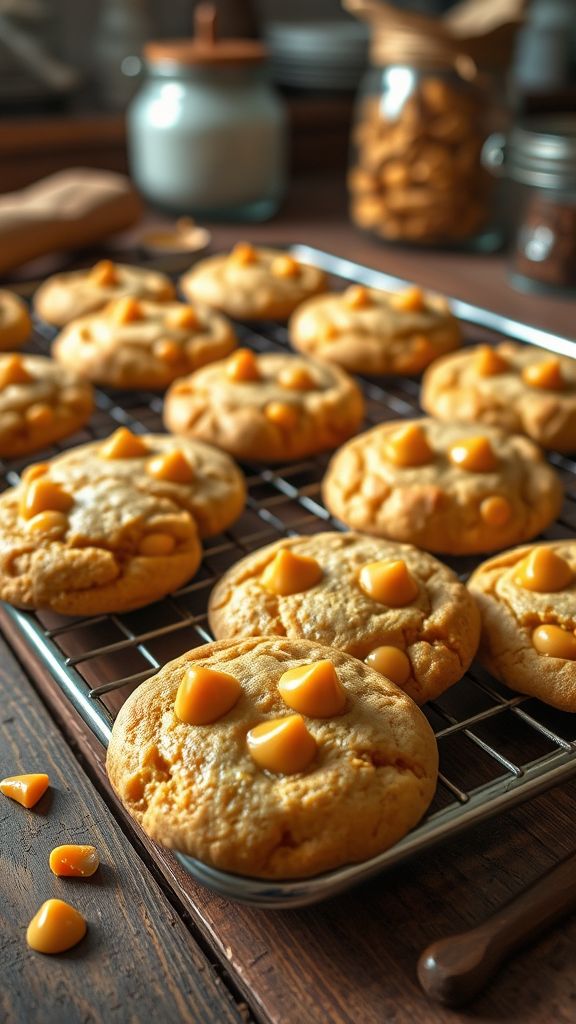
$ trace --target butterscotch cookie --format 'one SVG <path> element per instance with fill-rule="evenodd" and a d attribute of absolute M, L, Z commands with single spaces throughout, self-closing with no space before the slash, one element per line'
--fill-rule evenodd
<path fill-rule="evenodd" d="M 0 289 L 0 350 L 8 350 L 19 347 L 25 343 L 31 333 L 32 325 L 29 313 L 25 304 L 19 296 L 5 289 Z"/>
<path fill-rule="evenodd" d="M 240 459 L 274 462 L 295 459 L 335 447 L 358 430 L 364 414 L 363 398 L 355 382 L 340 368 L 283 354 L 257 355 L 248 349 L 239 349 L 226 360 L 212 364 L 173 384 L 167 394 L 164 406 L 164 420 L 168 429 L 175 433 L 198 438 L 218 446 Z"/>
<path fill-rule="evenodd" d="M 93 267 L 57 274 L 47 279 L 37 290 L 34 297 L 34 309 L 41 318 L 57 326 L 64 326 L 76 318 L 95 312 L 112 300 L 127 296 L 159 302 L 169 301 L 175 298 L 175 289 L 168 277 L 162 273 L 151 269 L 115 263 L 109 260 L 102 260 Z"/>
<path fill-rule="evenodd" d="M 549 543 L 526 546 L 498 555 L 479 566 L 469 581 L 469 589 L 479 603 L 482 619 L 482 636 L 479 654 L 481 660 L 495 676 L 514 690 L 536 697 L 553 706 L 566 711 L 576 712 L 576 540 L 560 540 Z"/>
<path fill-rule="evenodd" d="M 45 448 L 80 429 L 90 417 L 93 407 L 92 389 L 89 383 L 83 381 L 73 369 L 63 369 L 50 359 L 40 356 L 6 354 L 0 356 L 0 457 L 13 458 Z"/>
<path fill-rule="evenodd" d="M 248 555 L 227 571 L 212 592 L 209 604 L 209 622 L 216 639 L 235 636 L 275 635 L 308 640 L 334 647 L 362 660 L 392 680 L 420 704 L 435 697 L 465 675 L 478 645 L 480 624 L 477 607 L 455 574 L 432 556 L 413 547 L 353 533 L 331 532 L 281 540 Z"/>
<path fill-rule="evenodd" d="M 291 256 L 278 250 L 251 246 L 247 243 L 240 243 L 228 254 L 219 254 L 199 261 L 180 279 L 180 288 L 189 300 L 207 305 L 240 320 L 286 319 L 303 300 L 326 289 L 326 275 L 320 269 L 300 263 Z"/>
<path fill-rule="evenodd" d="M 512 432 L 524 433 L 546 448 L 567 452 L 576 451 L 576 360 L 557 356 L 535 347 L 506 342 L 494 348 L 482 345 L 448 356 L 435 363 L 425 374 L 420 401 L 425 410 L 443 420 L 458 420 L 492 424 Z"/>
<path fill-rule="evenodd" d="M 332 459 L 323 482 L 323 493 L 328 509 L 348 526 L 391 539 L 412 543 L 431 551 L 455 555 L 492 551 L 532 538 L 554 520 L 562 505 L 562 487 L 559 477 L 545 461 L 540 450 L 529 439 L 487 426 L 442 423 L 429 419 L 384 423 L 348 442 Z"/>
<path fill-rule="evenodd" d="M 295 348 L 308 355 L 335 363 L 352 372 L 366 374 L 415 374 L 420 372 L 436 358 L 457 347 L 460 341 L 460 326 L 442 297 L 424 293 L 416 286 L 393 295 L 354 284 L 342 293 L 315 297 L 302 304 L 291 317 L 289 327 L 291 342 Z"/>
<path fill-rule="evenodd" d="M 74 447 L 50 462 L 51 478 L 79 487 L 88 476 L 93 483 L 114 479 L 134 487 L 144 495 L 167 500 L 186 511 L 196 521 L 201 537 L 212 536 L 227 528 L 241 515 L 245 504 L 246 490 L 243 474 L 227 454 L 200 441 L 170 437 L 166 435 L 134 435 L 125 428 L 120 428 L 106 440 Z"/>
<path fill-rule="evenodd" d="M 433 796 L 437 775 L 437 747 L 431 728 L 413 701 L 377 672 L 341 652 L 309 642 L 276 637 L 227 640 L 195 649 L 169 664 L 129 696 L 115 723 L 107 757 L 108 775 L 125 807 L 153 839 L 218 868 L 246 875 L 273 878 L 303 877 L 372 857 L 397 842 L 423 815 Z"/>
<path fill-rule="evenodd" d="M 226 356 L 236 347 L 236 337 L 231 325 L 223 316 L 206 308 L 200 309 L 179 303 L 154 303 L 129 297 L 113 301 L 96 313 L 78 318 L 64 328 L 53 344 L 53 356 L 64 366 L 74 367 L 94 383 L 112 387 L 138 389 L 164 389 L 175 379 L 208 363 Z"/>

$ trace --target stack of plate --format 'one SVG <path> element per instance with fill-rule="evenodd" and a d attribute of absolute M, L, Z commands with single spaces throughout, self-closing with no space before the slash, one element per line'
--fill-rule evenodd
<path fill-rule="evenodd" d="M 366 26 L 351 20 L 333 21 L 293 22 L 270 22 L 265 29 L 265 39 L 269 50 L 272 75 L 275 82 L 280 85 L 309 90 L 331 90 L 354 91 L 368 63 L 368 30 Z"/>

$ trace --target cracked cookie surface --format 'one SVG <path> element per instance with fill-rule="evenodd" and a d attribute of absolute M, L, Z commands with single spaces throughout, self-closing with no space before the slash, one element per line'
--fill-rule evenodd
<path fill-rule="evenodd" d="M 0 355 L 0 457 L 13 458 L 46 448 L 81 428 L 90 418 L 93 408 L 92 387 L 72 369 L 64 369 L 51 360 L 42 356 L 17 354 Z"/>
<path fill-rule="evenodd" d="M 458 346 L 461 334 L 458 322 L 450 312 L 445 300 L 441 296 L 425 295 L 415 288 L 405 293 L 388 293 L 353 285 L 341 294 L 330 294 L 313 298 L 300 305 L 291 318 L 289 328 L 292 345 L 304 354 L 338 364 L 350 372 L 365 374 L 418 374 L 435 359 Z M 405 307 L 399 304 L 405 294 Z"/>
<path fill-rule="evenodd" d="M 440 359 L 427 371 L 423 380 L 421 404 L 427 412 L 443 420 L 488 423 L 509 431 L 526 434 L 543 447 L 564 452 L 576 451 L 576 360 L 554 355 L 547 351 L 530 346 L 506 342 L 491 349 L 486 346 L 471 348 Z M 539 381 L 538 368 L 542 371 Z"/>
<path fill-rule="evenodd" d="M 72 449 L 48 463 L 28 467 L 20 484 L 0 495 L 0 596 L 9 602 L 23 608 L 49 608 L 62 614 L 86 615 L 131 609 L 148 604 L 184 584 L 195 573 L 201 558 L 200 536 L 219 531 L 242 512 L 245 486 L 241 474 L 226 456 L 203 445 L 152 435 L 135 436 L 121 430 L 108 439 Z M 142 446 L 138 454 L 104 457 L 103 450 L 110 443 Z"/>
<path fill-rule="evenodd" d="M 18 348 L 26 342 L 32 330 L 32 325 L 29 313 L 26 305 L 18 295 L 6 289 L 0 289 L 0 350 L 9 350 L 13 348 Z"/>
<path fill-rule="evenodd" d="M 461 678 L 470 665 L 478 644 L 480 623 L 477 607 L 454 572 L 430 555 L 413 547 L 352 533 L 332 532 L 284 539 L 250 554 L 227 571 L 212 592 L 209 604 L 209 624 L 217 639 L 234 636 L 276 635 L 312 641 L 334 647 L 362 660 L 381 647 L 391 647 L 408 654 L 409 674 L 401 683 L 402 676 L 393 680 L 419 704 L 432 699 Z M 377 600 L 362 587 L 360 574 L 366 565 L 403 560 L 418 589 L 414 599 L 401 607 Z M 287 594 L 279 594 L 267 584 L 266 573 L 281 551 L 301 557 L 315 559 L 321 574 L 316 584 Z M 298 575 L 299 567 L 296 561 L 294 572 Z"/>
<path fill-rule="evenodd" d="M 481 662 L 499 679 L 512 689 L 537 698 L 564 711 L 576 712 L 576 548 L 576 540 L 558 540 L 550 543 L 524 546 L 501 554 L 482 563 L 468 581 L 469 589 L 478 602 L 482 618 L 482 633 L 479 655 Z M 543 582 L 539 590 L 530 589 L 520 583 L 522 567 L 534 554 L 540 559 L 553 553 L 555 566 L 567 565 L 569 571 L 549 590 L 550 582 Z M 545 645 L 539 641 L 538 632 L 544 633 Z"/>
<path fill-rule="evenodd" d="M 115 263 L 109 260 L 102 260 L 93 267 L 56 274 L 46 279 L 36 291 L 33 302 L 36 313 L 49 323 L 62 327 L 78 317 L 92 313 L 102 308 L 110 301 L 128 296 L 159 302 L 175 299 L 175 289 L 169 278 L 161 272 L 146 268 Z"/>
<path fill-rule="evenodd" d="M 172 385 L 167 394 L 164 406 L 164 420 L 168 429 L 177 434 L 198 438 L 221 448 L 240 459 L 274 462 L 298 458 L 333 448 L 356 432 L 363 420 L 364 404 L 361 392 L 355 382 L 339 368 L 289 355 L 270 353 L 258 355 L 247 349 L 240 349 L 226 360 L 211 364 Z"/>
<path fill-rule="evenodd" d="M 395 843 L 418 822 L 433 797 L 437 775 L 437 745 L 429 724 L 410 698 L 376 672 L 351 657 L 321 645 L 283 638 L 225 640 L 198 648 L 168 664 L 130 696 L 116 719 L 107 757 L 108 776 L 126 808 L 152 838 L 221 869 L 247 875 L 274 878 L 303 877 L 376 855 Z M 306 769 L 289 775 L 262 770 L 249 754 L 246 735 L 253 727 L 290 714 L 277 686 L 285 671 L 330 658 L 347 699 L 341 714 L 323 718 L 302 716 L 316 744 L 315 756 Z M 240 696 L 231 710 L 209 725 L 190 725 L 176 717 L 173 704 L 186 671 L 200 666 L 231 675 L 240 683 Z"/>
<path fill-rule="evenodd" d="M 551 523 L 561 508 L 563 491 L 560 479 L 534 443 L 521 435 L 508 435 L 495 427 L 437 422 L 431 419 L 386 422 L 352 439 L 333 456 L 323 482 L 323 497 L 330 512 L 351 528 L 415 545 L 430 551 L 453 555 L 489 552 L 528 540 Z M 478 460 L 480 471 L 465 467 Z"/>
<path fill-rule="evenodd" d="M 53 343 L 53 356 L 62 366 L 75 367 L 85 377 L 100 385 L 118 388 L 141 389 L 164 389 L 177 378 L 230 353 L 236 346 L 235 333 L 227 320 L 216 312 L 173 302 L 157 303 L 129 298 L 114 301 L 96 313 L 78 318 L 64 328 Z"/>
<path fill-rule="evenodd" d="M 251 246 L 247 243 L 239 243 L 231 252 L 215 255 L 199 261 L 179 280 L 180 289 L 188 299 L 218 309 L 234 318 L 250 320 L 271 319 L 285 320 L 303 300 L 326 289 L 326 276 L 322 270 L 299 262 L 280 250 Z"/>

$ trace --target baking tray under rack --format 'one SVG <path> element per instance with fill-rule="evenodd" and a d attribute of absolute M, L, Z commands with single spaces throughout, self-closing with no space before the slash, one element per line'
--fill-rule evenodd
<path fill-rule="evenodd" d="M 270 469 L 245 463 L 249 492 L 246 512 L 227 532 L 206 542 L 202 567 L 190 583 L 152 606 L 129 613 L 81 619 L 64 618 L 50 612 L 26 613 L 4 605 L 2 620 L 24 638 L 29 664 L 48 672 L 87 726 L 106 747 L 114 718 L 129 693 L 170 659 L 212 639 L 205 616 L 209 592 L 221 573 L 246 554 L 283 536 L 343 527 L 332 519 L 321 502 L 320 485 L 328 455 Z M 311 879 L 273 882 L 237 876 L 211 868 L 185 855 L 178 858 L 194 878 L 225 897 L 265 907 L 297 907 L 331 896 L 458 832 L 576 775 L 576 717 L 550 708 L 537 701 L 510 692 L 475 664 L 464 679 L 423 709 L 437 736 L 440 754 L 440 778 L 436 797 L 424 821 L 392 849 L 362 864 L 347 866 Z M 162 398 L 157 393 L 97 392 L 97 409 L 88 428 L 54 448 L 27 459 L 0 464 L 0 480 L 4 488 L 17 483 L 25 464 L 49 458 L 61 450 L 105 435 L 123 424 L 138 432 L 161 431 Z M 454 310 L 464 323 L 466 342 L 492 342 L 512 338 L 576 356 L 576 343 L 453 299 Z M 362 380 L 367 404 L 367 424 L 418 415 L 418 381 L 408 378 Z M 329 271 L 337 288 L 352 281 L 383 288 L 400 287 L 408 282 L 304 246 L 293 246 L 294 255 Z M 554 453 L 550 457 L 566 484 L 566 498 L 560 519 L 543 534 L 546 539 L 574 536 L 576 528 L 576 462 Z M 242 341 L 259 351 L 287 349 L 287 329 L 273 322 L 257 326 L 237 325 Z M 47 352 L 54 332 L 46 324 L 36 323 L 32 349 Z M 480 558 L 447 559 L 461 576 L 467 575 Z"/>

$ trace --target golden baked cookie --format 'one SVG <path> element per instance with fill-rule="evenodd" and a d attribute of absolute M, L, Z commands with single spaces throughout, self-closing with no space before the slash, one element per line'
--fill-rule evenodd
<path fill-rule="evenodd" d="M 50 359 L 41 356 L 12 353 L 0 355 L 0 457 L 13 458 L 46 448 L 81 428 L 90 418 L 93 408 L 92 386 L 82 379 L 73 368 L 63 369 Z"/>
<path fill-rule="evenodd" d="M 32 325 L 29 313 L 26 305 L 19 296 L 8 290 L 0 289 L 0 350 L 7 350 L 18 348 L 26 342 L 32 330 Z"/>
<path fill-rule="evenodd" d="M 567 452 L 576 451 L 576 360 L 559 356 L 535 347 L 507 342 L 493 348 L 484 345 L 466 349 L 441 359 L 428 370 L 423 380 L 421 403 L 425 410 L 441 419 L 493 424 L 511 432 L 524 433 L 546 448 Z"/>
<path fill-rule="evenodd" d="M 413 544 L 438 553 L 459 555 L 493 551 L 531 538 L 551 523 L 561 508 L 563 492 L 560 479 L 534 443 L 521 435 L 509 435 L 494 427 L 423 420 L 385 422 L 350 441 L 333 456 L 323 482 L 324 499 L 330 512 L 351 528 Z"/>
<path fill-rule="evenodd" d="M 285 636 L 293 640 L 304 639 L 334 647 L 361 660 L 389 678 L 419 704 L 434 698 L 465 675 L 478 646 L 480 623 L 477 607 L 453 571 L 430 555 L 413 547 L 354 533 L 328 532 L 283 539 L 248 555 L 227 571 L 212 591 L 209 604 L 209 623 L 216 638 L 264 635 Z"/>
<path fill-rule="evenodd" d="M 102 260 L 93 267 L 56 274 L 43 282 L 34 295 L 34 307 L 37 314 L 46 321 L 57 326 L 63 326 L 75 319 L 103 308 L 109 301 L 127 296 L 158 302 L 169 301 L 175 299 L 175 288 L 167 276 L 153 269 L 115 263 L 109 260 Z"/>
<path fill-rule="evenodd" d="M 563 539 L 549 543 L 526 546 L 505 552 L 481 564 L 471 577 L 468 585 L 479 605 L 482 618 L 482 634 L 479 656 L 483 664 L 499 679 L 514 690 L 539 698 L 546 703 L 565 711 L 576 712 L 576 541 Z"/>
<path fill-rule="evenodd" d="M 419 821 L 433 797 L 437 775 L 437 745 L 429 724 L 410 698 L 369 667 L 343 653 L 308 641 L 273 637 L 227 640 L 197 648 L 168 664 L 130 696 L 115 721 L 107 758 L 108 776 L 126 808 L 152 838 L 218 868 L 250 876 L 274 878 L 304 877 L 374 856 L 394 844 Z"/>
<path fill-rule="evenodd" d="M 299 263 L 295 258 L 279 250 L 251 246 L 247 243 L 238 243 L 230 253 L 219 254 L 199 261 L 181 278 L 179 284 L 182 291 L 189 300 L 205 304 L 239 320 L 286 319 L 303 300 L 326 289 L 326 276 L 323 271 L 312 266 Z"/>
<path fill-rule="evenodd" d="M 153 434 L 133 435 L 125 428 L 120 428 L 107 439 L 75 447 L 50 462 L 52 478 L 80 486 L 88 475 L 92 482 L 115 479 L 137 488 L 142 494 L 169 500 L 195 518 L 201 538 L 217 534 L 231 525 L 243 513 L 246 497 L 245 479 L 241 471 L 227 454 L 200 441 Z"/>
<path fill-rule="evenodd" d="M 364 404 L 361 392 L 353 380 L 340 368 L 283 354 L 256 354 L 248 349 L 238 349 L 227 360 L 211 364 L 172 385 L 167 394 L 164 405 L 164 423 L 172 432 L 198 438 L 218 446 L 240 459 L 274 462 L 295 459 L 335 447 L 358 430 L 364 416 Z"/>
<path fill-rule="evenodd" d="M 319 296 L 305 302 L 293 313 L 289 324 L 290 338 L 294 347 L 305 354 L 338 364 L 350 372 L 366 374 L 417 374 L 435 359 L 458 346 L 461 334 L 459 325 L 443 297 L 425 293 L 415 287 L 393 294 L 354 285 L 342 293 Z"/>
<path fill-rule="evenodd" d="M 64 366 L 74 367 L 87 378 L 100 385 L 120 388 L 141 389 L 164 389 L 175 379 L 204 365 L 227 355 L 236 347 L 235 333 L 230 323 L 221 315 L 206 308 L 199 309 L 179 303 L 155 303 L 126 296 L 110 303 L 98 312 L 78 318 L 66 326 L 53 343 L 53 357 Z"/>

